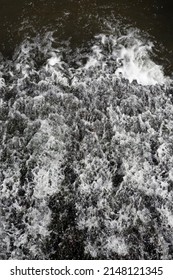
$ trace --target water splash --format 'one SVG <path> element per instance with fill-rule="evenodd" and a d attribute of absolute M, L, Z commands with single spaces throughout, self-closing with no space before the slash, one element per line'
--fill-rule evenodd
<path fill-rule="evenodd" d="M 49 33 L 43 38 L 39 37 L 23 42 L 16 51 L 12 61 L 6 61 L 1 75 L 0 130 L 1 163 L 0 168 L 0 206 L 1 210 L 0 231 L 1 259 L 57 259 L 73 258 L 120 259 L 172 259 L 173 212 L 172 205 L 173 193 L 172 182 L 173 178 L 172 143 L 173 118 L 172 87 L 168 83 L 165 87 L 165 79 L 161 68 L 149 59 L 150 43 L 142 46 L 142 41 L 129 31 L 128 35 L 102 34 L 94 38 L 92 49 L 79 49 L 72 53 L 66 45 L 57 49 L 53 47 L 53 36 Z M 130 83 L 135 78 L 138 83 Z"/>

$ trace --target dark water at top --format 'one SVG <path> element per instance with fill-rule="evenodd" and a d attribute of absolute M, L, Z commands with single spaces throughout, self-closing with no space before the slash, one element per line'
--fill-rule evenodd
<path fill-rule="evenodd" d="M 0 94 L 0 259 L 168 259 L 173 260 L 173 84 L 171 76 L 173 69 L 173 22 L 171 1 L 167 1 L 83 0 L 37 0 L 33 1 L 15 0 L 0 0 Z"/>
<path fill-rule="evenodd" d="M 120 18 L 126 23 L 145 31 L 155 39 L 167 49 L 162 49 L 162 61 L 165 65 L 168 72 L 172 72 L 173 51 L 173 34 L 172 30 L 173 24 L 173 18 L 172 14 L 173 8 L 173 3 L 169 0 L 131 0 L 133 1 L 123 0 L 120 1 L 116 0 L 82 0 L 78 1 L 72 0 L 51 0 L 47 1 L 43 0 L 28 1 L 24 0 L 1 0 L 0 19 L 0 50 L 4 54 L 8 56 L 12 54 L 15 47 L 18 44 L 27 36 L 31 36 L 35 33 L 42 33 L 43 29 L 56 31 L 56 35 L 57 37 L 65 40 L 71 38 L 72 45 L 79 46 L 81 43 L 90 39 L 97 33 L 101 32 L 100 21 L 104 18 L 108 19 L 111 17 Z"/>

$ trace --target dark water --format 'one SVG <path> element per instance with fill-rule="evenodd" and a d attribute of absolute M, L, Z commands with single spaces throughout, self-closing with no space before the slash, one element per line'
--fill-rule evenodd
<path fill-rule="evenodd" d="M 35 33 L 42 32 L 43 29 L 56 31 L 56 36 L 61 39 L 65 40 L 71 38 L 72 45 L 78 46 L 83 42 L 90 40 L 95 34 L 101 32 L 100 20 L 111 17 L 124 19 L 123 21 L 146 32 L 155 39 L 158 43 L 163 45 L 160 58 L 160 52 L 157 60 L 161 59 L 165 67 L 165 71 L 172 74 L 173 51 L 173 34 L 172 30 L 173 22 L 173 15 L 172 17 L 173 6 L 172 1 L 156 0 L 134 0 L 130 1 L 124 0 L 120 1 L 110 0 L 106 1 L 102 0 L 82 0 L 78 1 L 72 0 L 58 1 L 48 0 L 50 1 L 39 0 L 31 1 L 19 0 L 9 1 L 1 0 L 0 21 L 1 28 L 0 35 L 0 49 L 6 56 L 11 56 L 15 46 L 19 44 L 26 36 L 31 36 Z"/>
<path fill-rule="evenodd" d="M 58 1 L 25 1 L 21 0 L 1 1 L 0 18 L 0 161 L 0 259 L 173 259 L 173 85 L 171 75 L 173 67 L 173 22 L 171 1 L 96 1 L 78 0 Z"/>

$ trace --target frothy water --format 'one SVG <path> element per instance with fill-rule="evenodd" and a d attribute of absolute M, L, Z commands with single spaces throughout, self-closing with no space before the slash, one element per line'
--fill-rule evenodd
<path fill-rule="evenodd" d="M 53 47 L 54 42 L 53 34 L 48 33 L 43 37 L 25 40 L 16 50 L 12 60 L 2 59 L 0 71 L 0 187 L 0 207 L 1 211 L 0 228 L 0 259 L 172 259 L 173 255 L 173 210 L 172 206 L 173 192 L 173 112 L 171 80 L 164 76 L 162 67 L 154 63 L 150 57 L 153 45 L 138 36 L 139 31 L 129 30 L 125 34 L 103 33 L 94 37 L 88 47 L 80 48 L 72 52 L 67 42 L 57 48 Z"/>
<path fill-rule="evenodd" d="M 166 79 L 163 73 L 163 68 L 159 65 L 155 64 L 151 59 L 149 54 L 152 52 L 153 44 L 150 42 L 145 43 L 135 37 L 135 32 L 132 32 L 126 36 L 122 36 L 115 41 L 115 45 L 119 47 L 114 51 L 114 55 L 116 56 L 120 66 L 118 68 L 115 73 L 115 74 L 119 76 L 127 79 L 131 82 L 134 80 L 143 85 L 147 85 L 166 84 Z"/>

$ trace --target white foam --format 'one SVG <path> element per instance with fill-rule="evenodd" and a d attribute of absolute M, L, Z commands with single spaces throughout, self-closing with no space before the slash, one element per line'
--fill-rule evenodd
<path fill-rule="evenodd" d="M 5 87 L 5 82 L 4 78 L 1 78 L 0 76 L 0 89 L 4 87 Z"/>
<path fill-rule="evenodd" d="M 117 61 L 121 63 L 121 66 L 116 70 L 115 74 L 119 77 L 123 77 L 127 79 L 131 82 L 135 79 L 139 84 L 146 85 L 164 84 L 166 80 L 164 76 L 163 70 L 162 67 L 154 63 L 151 59 L 149 55 L 149 51 L 150 52 L 152 48 L 152 44 L 150 43 L 144 45 L 143 42 L 137 39 L 133 38 L 133 42 L 132 46 L 129 46 L 121 45 L 119 50 L 117 52 L 115 49 L 115 54 L 118 58 L 117 57 Z M 126 44 L 128 44 L 129 37 L 128 35 Z"/>
<path fill-rule="evenodd" d="M 166 202 L 168 207 L 160 210 L 162 217 L 173 227 L 172 213 L 166 210 L 172 205 L 172 194 L 168 194 L 169 180 L 173 179 L 172 165 L 172 141 L 171 137 L 172 129 L 173 109 L 172 102 L 159 87 L 154 87 L 156 94 L 147 87 L 137 85 L 131 86 L 121 80 L 122 76 L 131 82 L 135 79 L 139 84 L 148 85 L 163 84 L 166 80 L 161 67 L 155 64 L 150 57 L 152 46 L 151 42 L 146 44 L 131 31 L 126 35 L 102 35 L 95 37 L 95 43 L 88 55 L 88 60 L 84 66 L 81 62 L 77 68 L 69 68 L 58 50 L 54 50 L 50 44 L 44 48 L 39 45 L 40 49 L 45 56 L 45 62 L 36 73 L 34 66 L 34 61 L 31 50 L 39 46 L 33 44 L 22 47 L 11 73 L 12 81 L 9 87 L 18 91 L 13 105 L 9 105 L 8 117 L 13 121 L 16 117 L 21 118 L 26 125 L 23 135 L 15 131 L 16 135 L 7 135 L 9 127 L 5 130 L 3 143 L 4 147 L 11 147 L 9 151 L 11 163 L 3 162 L 3 173 L 1 195 L 2 203 L 14 198 L 14 203 L 9 207 L 5 205 L 7 214 L 2 217 L 0 229 L 3 253 L 10 250 L 9 238 L 6 229 L 9 225 L 8 214 L 14 210 L 19 212 L 24 210 L 23 220 L 28 219 L 24 234 L 14 226 L 10 228 L 16 248 L 11 252 L 11 258 L 23 257 L 20 245 L 28 249 L 34 256 L 38 255 L 44 258 L 41 244 L 49 234 L 49 227 L 52 213 L 48 205 L 52 196 L 60 191 L 68 203 L 69 196 L 74 195 L 76 215 L 75 226 L 86 233 L 85 246 L 85 251 L 95 258 L 103 256 L 110 258 L 116 254 L 124 256 L 130 252 L 130 243 L 126 235 L 132 226 L 136 227 L 139 220 L 142 225 L 139 231 L 152 222 L 152 213 L 142 201 L 141 196 L 158 197 Z M 72 152 L 72 167 L 77 175 L 77 182 L 74 194 L 64 190 L 64 166 Z M 18 191 L 21 187 L 20 183 L 23 163 L 31 176 L 22 186 L 25 190 L 29 201 L 30 207 L 26 209 L 18 203 L 24 198 L 18 197 Z M 153 136 L 157 144 L 156 153 L 158 163 L 154 166 L 151 142 Z M 169 168 L 169 179 L 163 179 L 160 174 L 166 164 Z M 38 75 L 39 81 L 33 85 L 33 72 Z M 120 183 L 114 180 L 117 170 L 120 178 Z M 121 159 L 121 168 L 118 168 L 119 158 Z M 26 142 L 26 147 L 22 146 L 22 140 Z M 9 191 L 9 185 L 13 185 L 13 189 Z M 3 100 L 0 98 L 0 105 L 3 106 Z M 111 158 L 114 163 L 113 168 L 111 164 Z M 160 127 L 158 120 L 162 120 Z M 29 79 L 30 85 L 26 86 Z M 27 148 L 27 159 L 25 154 Z"/>
<path fill-rule="evenodd" d="M 164 75 L 162 66 L 158 65 L 152 60 L 151 55 L 152 51 L 154 47 L 154 44 L 148 40 L 144 39 L 138 35 L 138 30 L 128 29 L 130 30 L 126 30 L 126 35 L 119 34 L 119 35 L 114 34 L 109 35 L 101 34 L 95 37 L 98 41 L 94 47 L 92 48 L 93 52 L 86 65 L 87 68 L 93 66 L 97 66 L 99 62 L 102 69 L 105 69 L 105 62 L 110 64 L 116 68 L 114 75 L 119 78 L 123 78 L 128 79 L 131 83 L 134 79 L 140 84 L 145 85 L 149 85 L 164 84 L 169 80 Z M 105 48 L 107 49 L 105 53 Z"/>

